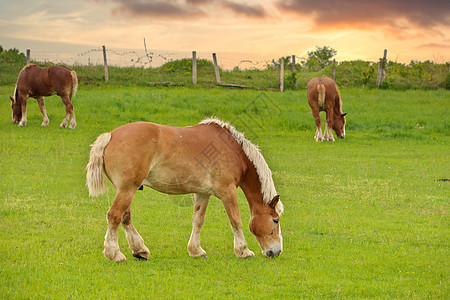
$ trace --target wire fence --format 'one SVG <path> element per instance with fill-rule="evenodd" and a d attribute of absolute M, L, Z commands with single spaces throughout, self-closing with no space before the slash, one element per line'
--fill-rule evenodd
<path fill-rule="evenodd" d="M 140 67 L 144 68 L 159 67 L 168 62 L 181 59 L 192 59 L 192 51 L 171 51 L 161 50 L 149 51 L 133 49 L 116 49 L 106 47 L 108 65 L 119 67 Z M 59 51 L 41 51 L 31 49 L 31 60 L 47 63 L 48 62 L 59 64 L 74 65 L 103 65 L 103 51 L 100 46 L 99 48 L 93 48 L 80 51 L 69 51 L 65 50 Z M 242 70 L 249 69 L 264 69 L 271 60 L 258 55 L 229 53 L 225 53 L 218 52 L 219 61 L 218 63 L 221 69 L 226 70 L 231 70 L 237 68 Z M 197 59 L 201 59 L 212 60 L 212 52 L 205 52 L 197 51 Z"/>
<path fill-rule="evenodd" d="M 378 62 L 357 60 L 351 61 L 329 61 L 323 66 L 309 66 L 310 60 L 294 54 L 277 58 L 268 58 L 256 55 L 220 52 L 215 53 L 217 64 L 213 60 L 214 53 L 208 52 L 196 51 L 196 60 L 200 61 L 198 73 L 198 83 L 208 86 L 221 85 L 241 88 L 274 89 L 283 91 L 284 88 L 295 89 L 304 87 L 311 78 L 324 75 L 333 78 L 339 86 L 354 87 L 377 87 L 393 89 L 434 89 L 443 88 L 450 89 L 450 63 L 440 64 L 429 61 L 421 62 L 412 62 L 407 65 L 387 60 L 386 49 L 383 56 Z M 106 47 L 104 56 L 103 49 L 100 47 L 83 50 L 63 51 L 38 51 L 31 50 L 30 59 L 39 62 L 61 64 L 78 67 L 89 66 L 133 67 L 134 71 L 130 72 L 133 81 L 144 80 L 148 83 L 156 84 L 197 85 L 197 71 L 193 67 L 194 51 L 171 51 L 157 50 L 153 51 L 129 49 L 116 49 Z M 86 72 L 85 81 L 90 84 L 98 79 L 98 73 L 89 74 L 85 69 L 79 72 Z M 115 71 L 112 77 L 121 82 L 125 82 L 130 79 Z M 105 78 L 108 82 L 107 71 L 105 67 Z"/>

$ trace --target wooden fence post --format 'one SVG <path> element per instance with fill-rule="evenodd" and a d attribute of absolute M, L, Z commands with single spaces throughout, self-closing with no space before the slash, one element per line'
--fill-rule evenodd
<path fill-rule="evenodd" d="M 296 62 L 295 55 L 292 55 L 292 71 L 295 72 L 296 72 Z M 296 90 L 298 89 L 297 84 L 297 78 L 295 73 L 294 76 L 295 81 L 294 86 Z"/>
<path fill-rule="evenodd" d="M 336 61 L 334 58 L 333 63 L 333 68 L 332 77 L 333 81 L 336 81 Z"/>
<path fill-rule="evenodd" d="M 28 65 L 30 62 L 30 49 L 27 49 L 26 54 L 26 64 Z"/>
<path fill-rule="evenodd" d="M 284 59 L 286 58 L 282 57 L 281 59 L 280 68 L 280 91 L 283 92 L 284 90 Z"/>
<path fill-rule="evenodd" d="M 107 82 L 109 81 L 108 74 L 107 59 L 106 54 L 106 50 L 105 45 L 102 46 L 103 50 L 104 64 L 105 81 Z"/>
<path fill-rule="evenodd" d="M 380 87 L 382 80 L 384 80 L 386 73 L 385 71 L 386 65 L 387 49 L 384 49 L 384 54 L 382 60 L 380 57 L 379 69 L 378 67 L 376 86 L 379 87 Z"/>
<path fill-rule="evenodd" d="M 219 69 L 217 63 L 216 53 L 213 53 L 212 56 L 213 56 L 213 60 L 215 71 L 216 78 L 217 84 L 219 84 L 220 86 L 221 83 Z"/>
<path fill-rule="evenodd" d="M 192 51 L 192 81 L 195 86 L 197 83 L 197 72 L 196 55 L 196 51 Z"/>

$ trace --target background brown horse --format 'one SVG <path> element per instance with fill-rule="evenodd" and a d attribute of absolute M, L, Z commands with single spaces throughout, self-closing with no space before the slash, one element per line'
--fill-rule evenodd
<path fill-rule="evenodd" d="M 17 126 L 25 126 L 27 122 L 27 101 L 29 97 L 37 99 L 43 118 L 42 126 L 47 126 L 49 122 L 44 102 L 44 96 L 50 96 L 56 94 L 60 96 L 66 107 L 66 113 L 60 127 L 66 128 L 70 116 L 70 123 L 69 128 L 73 130 L 76 126 L 75 114 L 72 103 L 72 99 L 77 90 L 78 84 L 78 79 L 75 71 L 65 66 L 60 65 L 49 67 L 40 67 L 34 64 L 28 64 L 23 68 L 19 74 L 14 93 L 14 97 L 10 97 L 11 101 L 12 115 L 12 122 L 20 124 Z"/>
<path fill-rule="evenodd" d="M 283 206 L 275 190 L 270 169 L 258 149 L 230 124 L 214 119 L 206 119 L 198 125 L 190 127 L 172 127 L 146 122 L 131 123 L 117 128 L 111 132 L 100 135 L 92 146 L 89 162 L 87 166 L 87 183 L 90 195 L 97 195 L 103 192 L 106 185 L 103 174 L 107 176 L 116 189 L 116 197 L 107 214 L 107 229 L 104 245 L 104 254 L 108 259 L 118 262 L 126 259 L 119 249 L 118 238 L 118 228 L 121 222 L 124 227 L 128 243 L 135 257 L 148 259 L 149 251 L 142 238 L 132 224 L 130 208 L 133 197 L 142 184 L 167 194 L 181 194 L 194 193 L 194 211 L 192 221 L 193 228 L 187 247 L 190 257 L 207 256 L 200 244 L 200 231 L 203 225 L 207 205 L 211 195 L 218 197 L 222 202 L 228 215 L 234 235 L 234 251 L 237 256 L 243 258 L 255 255 L 248 249 L 242 228 L 242 223 L 238 206 L 236 188 L 241 187 L 248 201 L 251 213 L 250 230 L 255 236 L 265 256 L 269 257 L 278 256 L 282 251 L 282 239 L 279 218 L 283 211 Z"/>
<path fill-rule="evenodd" d="M 334 138 L 331 129 L 335 131 L 337 136 L 341 138 L 345 138 L 345 115 L 347 114 L 342 112 L 342 101 L 337 87 L 334 81 L 324 75 L 324 76 L 311 79 L 307 85 L 307 94 L 308 102 L 312 110 L 312 113 L 315 119 L 316 128 L 315 141 L 323 141 L 323 139 L 330 141 L 334 141 Z M 319 111 L 326 111 L 325 133 L 322 137 L 321 121 Z"/>

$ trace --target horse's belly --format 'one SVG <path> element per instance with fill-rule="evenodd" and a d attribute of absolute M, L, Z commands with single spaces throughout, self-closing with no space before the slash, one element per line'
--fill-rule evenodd
<path fill-rule="evenodd" d="M 202 180 L 196 175 L 186 173 L 158 174 L 154 174 L 157 172 L 150 172 L 149 176 L 143 180 L 142 184 L 150 187 L 160 192 L 168 194 L 182 194 L 195 193 L 210 194 L 214 194 L 214 190 L 208 179 Z"/>

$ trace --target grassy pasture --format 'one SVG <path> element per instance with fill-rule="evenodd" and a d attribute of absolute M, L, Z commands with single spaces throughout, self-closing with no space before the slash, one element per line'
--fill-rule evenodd
<path fill-rule="evenodd" d="M 58 128 L 65 111 L 59 97 L 46 98 L 50 126 L 40 128 L 42 120 L 36 101 L 29 99 L 28 125 L 22 129 L 12 124 L 8 95 L 12 94 L 14 86 L 0 86 L 0 213 L 0 298 L 227 298 L 434 298 L 449 299 L 449 206 L 450 184 L 436 179 L 450 178 L 450 91 L 398 91 L 342 89 L 344 111 L 348 113 L 347 138 L 333 143 L 314 141 L 314 121 L 307 104 L 305 91 L 269 92 L 204 89 L 125 87 L 80 87 L 74 103 L 78 126 L 74 131 Z M 192 195 L 170 197 L 147 188 L 137 193 L 132 206 L 133 221 L 151 252 L 150 260 L 142 261 L 133 258 L 121 228 L 118 242 L 128 261 L 120 264 L 111 263 L 102 256 L 107 211 L 114 197 L 114 189 L 110 184 L 106 195 L 89 199 L 85 181 L 85 169 L 91 144 L 98 135 L 126 123 L 143 120 L 178 126 L 194 125 L 211 114 L 232 123 L 260 148 L 273 172 L 276 187 L 285 206 L 281 222 L 285 251 L 276 259 L 264 259 L 255 239 L 248 229 L 249 209 L 242 191 L 238 195 L 244 230 L 249 247 L 257 256 L 252 259 L 237 259 L 233 252 L 233 237 L 222 203 L 213 197 L 210 201 L 202 234 L 202 246 L 208 254 L 208 259 L 191 259 L 186 249 L 191 229 Z"/>

